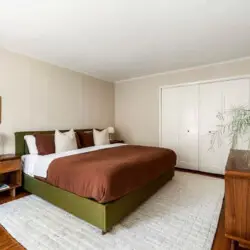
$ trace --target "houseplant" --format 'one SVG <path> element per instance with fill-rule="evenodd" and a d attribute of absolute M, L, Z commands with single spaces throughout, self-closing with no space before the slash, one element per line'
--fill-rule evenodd
<path fill-rule="evenodd" d="M 215 148 L 216 143 L 219 148 L 223 142 L 223 137 L 226 136 L 229 138 L 229 142 L 232 149 L 237 149 L 239 145 L 238 144 L 238 143 L 240 139 L 248 142 L 248 147 L 246 148 L 250 149 L 250 110 L 247 108 L 243 106 L 239 106 L 237 107 L 233 107 L 233 108 L 229 110 L 225 110 L 224 112 L 218 112 L 216 116 L 218 120 L 219 124 L 217 126 L 216 130 L 212 131 L 211 136 L 210 146 L 210 150 Z"/>
<path fill-rule="evenodd" d="M 216 143 L 219 148 L 221 146 L 224 140 L 225 136 L 229 138 L 230 149 L 231 148 L 228 158 L 228 162 L 233 168 L 242 169 L 250 169 L 250 111 L 247 107 L 239 106 L 223 112 L 218 112 L 216 117 L 217 117 L 219 123 L 216 130 L 212 131 L 211 136 L 210 146 L 210 150 L 214 150 Z M 242 145 L 247 143 L 247 146 L 242 149 Z M 241 143 L 238 142 L 241 141 Z"/>

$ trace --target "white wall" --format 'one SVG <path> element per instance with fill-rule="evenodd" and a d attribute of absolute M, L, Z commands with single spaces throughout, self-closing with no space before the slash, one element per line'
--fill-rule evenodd
<path fill-rule="evenodd" d="M 9 153 L 14 152 L 14 132 L 18 131 L 33 130 L 37 130 L 79 128 L 106 127 L 110 125 L 114 125 L 114 88 L 113 83 L 105 82 L 86 75 L 74 72 L 16 54 L 4 50 L 0 50 L 0 96 L 2 96 L 2 122 L 0 125 L 0 132 L 4 137 L 4 152 Z M 3 150 L 1 146 L 0 153 Z"/>
<path fill-rule="evenodd" d="M 115 84 L 115 125 L 122 139 L 129 143 L 136 144 L 159 146 L 159 88 L 160 86 L 207 80 L 243 75 L 250 74 L 250 59 L 244 59 L 231 62 L 216 64 L 198 68 L 162 74 L 120 82 Z"/>

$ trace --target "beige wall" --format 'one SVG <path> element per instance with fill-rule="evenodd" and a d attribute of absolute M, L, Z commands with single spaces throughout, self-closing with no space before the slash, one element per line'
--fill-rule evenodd
<path fill-rule="evenodd" d="M 104 82 L 88 76 L 65 69 L 61 68 L 9 52 L 5 50 L 0 50 L 0 96 L 2 96 L 2 122 L 0 125 L 0 132 L 4 139 L 4 151 L 5 153 L 14 152 L 14 131 L 56 129 L 102 127 L 106 127 L 114 124 L 114 88 L 113 83 Z M 0 154 L 3 149 L 2 145 L 0 145 Z"/>
<path fill-rule="evenodd" d="M 243 75 L 250 74 L 250 59 L 246 59 L 222 64 L 216 64 L 204 67 L 182 71 L 163 74 L 150 77 L 125 81 L 115 84 L 115 125 L 120 135 L 120 137 L 124 139 L 129 143 L 158 146 L 159 142 L 159 88 L 160 86 L 207 80 Z"/>

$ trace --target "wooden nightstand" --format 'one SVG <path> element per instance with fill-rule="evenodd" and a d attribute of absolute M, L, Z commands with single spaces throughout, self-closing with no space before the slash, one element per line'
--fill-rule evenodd
<path fill-rule="evenodd" d="M 22 180 L 21 161 L 21 157 L 9 154 L 8 154 L 4 155 L 0 155 L 0 183 L 3 183 L 9 185 L 9 188 L 2 190 L 0 190 L 0 192 L 2 192 L 10 190 L 11 197 L 15 197 L 16 193 L 16 188 L 21 186 L 22 184 Z"/>
<path fill-rule="evenodd" d="M 124 143 L 124 141 L 122 140 L 110 140 L 110 144 L 120 143 Z"/>

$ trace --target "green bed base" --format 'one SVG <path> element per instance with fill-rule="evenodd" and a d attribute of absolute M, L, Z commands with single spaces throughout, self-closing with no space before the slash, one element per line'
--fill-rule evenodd
<path fill-rule="evenodd" d="M 110 231 L 112 227 L 121 221 L 126 216 L 138 207 L 142 202 L 146 200 L 168 181 L 172 179 L 174 175 L 174 171 L 170 171 L 162 175 L 157 179 L 149 183 L 145 186 L 132 192 L 121 198 L 115 201 L 104 204 L 99 203 L 93 200 L 79 196 L 56 187 L 25 174 L 23 174 L 23 186 L 25 190 L 38 196 L 60 208 L 80 218 L 102 230 L 103 233 Z M 16 154 L 21 155 L 28 153 L 27 147 L 23 137 L 26 135 L 36 133 L 53 133 L 53 131 L 27 131 L 25 132 L 19 132 L 15 133 L 15 138 Z M 90 129 L 84 129 L 84 131 L 88 131 Z M 169 166 L 170 168 L 174 168 L 174 166 Z"/>
<path fill-rule="evenodd" d="M 113 226 L 119 222 L 126 216 L 138 207 L 142 202 L 146 200 L 168 181 L 172 179 L 173 174 L 167 173 L 155 180 L 151 182 L 145 186 L 115 201 L 104 204 L 102 204 L 90 199 L 78 196 L 74 194 L 53 186 L 49 184 L 24 174 L 23 181 L 23 185 L 24 189 L 63 209 L 68 212 L 101 229 L 103 233 L 105 233 L 111 230 Z"/>

